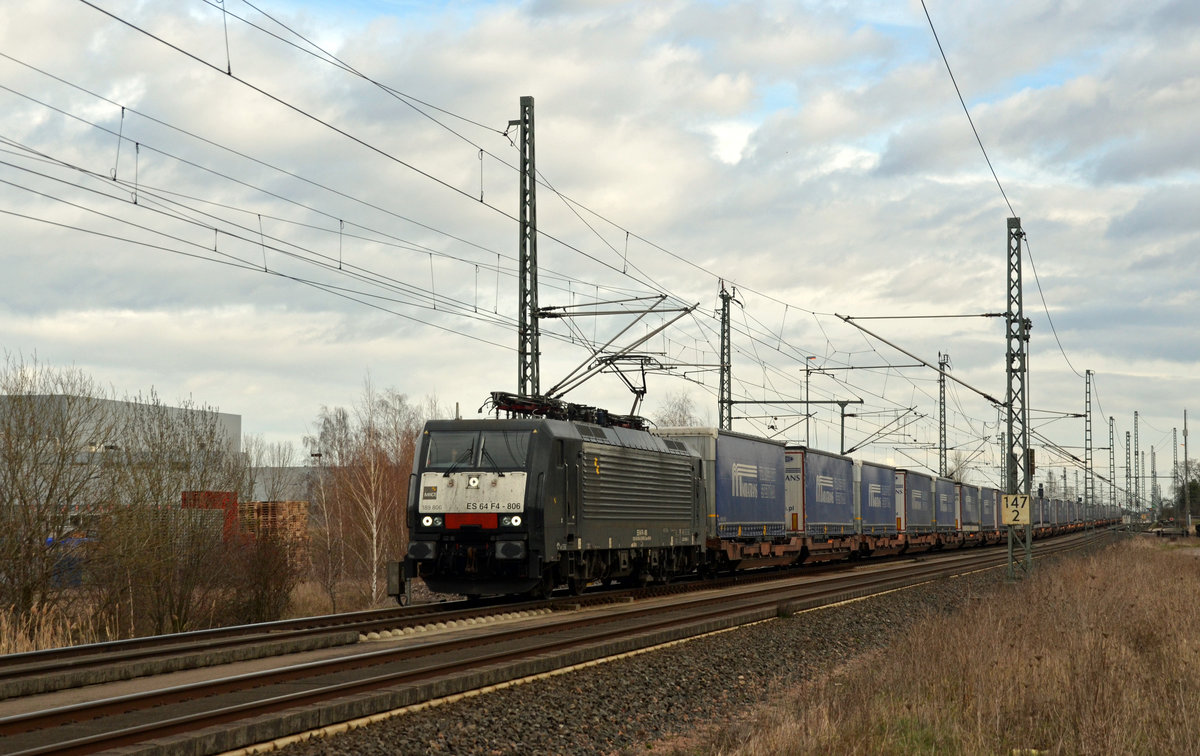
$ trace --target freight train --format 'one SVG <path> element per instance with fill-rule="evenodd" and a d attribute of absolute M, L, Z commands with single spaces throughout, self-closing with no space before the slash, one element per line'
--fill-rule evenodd
<path fill-rule="evenodd" d="M 491 404 L 508 418 L 429 421 L 415 453 L 408 512 L 410 540 L 405 560 L 388 564 L 388 591 L 402 601 L 405 579 L 422 578 L 433 592 L 467 595 L 545 595 L 563 583 L 576 593 L 597 580 L 637 585 L 688 575 L 1000 543 L 1007 531 L 1001 526 L 998 490 L 723 430 L 695 428 L 647 428 L 644 420 L 579 405 L 496 392 Z M 1033 498 L 1030 521 L 1038 537 L 1119 521 L 1119 511 L 1103 508 L 1093 522 L 1085 523 L 1081 503 Z"/>

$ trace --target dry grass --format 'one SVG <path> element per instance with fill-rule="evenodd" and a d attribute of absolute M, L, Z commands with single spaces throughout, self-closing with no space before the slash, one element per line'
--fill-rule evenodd
<path fill-rule="evenodd" d="M 325 588 L 315 581 L 302 581 L 292 590 L 290 603 L 286 616 L 293 618 L 319 616 L 333 613 L 332 603 Z M 346 580 L 338 586 L 337 595 L 338 599 L 337 612 L 350 612 L 373 608 L 365 595 L 361 582 Z M 388 597 L 380 604 L 384 607 L 396 606 L 394 600 Z"/>
<path fill-rule="evenodd" d="M 1169 548 L 1154 540 L 1137 538 L 1088 557 L 1062 560 L 1017 585 L 1001 587 L 958 615 L 922 620 L 901 640 L 791 694 L 746 722 L 720 730 L 709 744 L 687 752 L 731 754 L 1085 754 L 1200 754 L 1200 561 L 1192 549 Z"/>
<path fill-rule="evenodd" d="M 120 635 L 112 628 L 99 626 L 99 613 L 94 610 L 92 600 L 83 592 L 58 608 L 41 612 L 21 620 L 7 610 L 0 610 L 0 655 L 93 643 L 111 639 Z M 327 593 L 316 582 L 302 582 L 292 590 L 287 617 L 305 617 L 331 614 L 331 603 Z M 352 611 L 368 608 L 361 587 L 350 581 L 339 587 L 338 611 Z"/>
<path fill-rule="evenodd" d="M 292 590 L 291 599 L 287 616 L 297 618 L 324 615 L 333 613 L 333 607 L 326 589 L 315 581 L 302 581 Z M 337 612 L 351 612 L 371 608 L 366 600 L 362 585 L 358 582 L 349 580 L 341 582 L 337 589 Z"/>
<path fill-rule="evenodd" d="M 312 617 L 331 613 L 331 603 L 327 593 L 314 581 L 302 581 L 292 590 L 288 613 L 288 617 Z"/>
<path fill-rule="evenodd" d="M 93 618 L 89 613 L 67 609 L 60 609 L 37 613 L 22 623 L 8 611 L 0 611 L 0 655 L 25 652 L 97 642 L 105 636 L 93 624 Z"/>

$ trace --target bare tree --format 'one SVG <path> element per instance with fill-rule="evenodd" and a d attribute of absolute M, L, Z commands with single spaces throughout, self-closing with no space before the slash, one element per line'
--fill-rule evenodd
<path fill-rule="evenodd" d="M 266 463 L 266 443 L 261 434 L 244 434 L 242 441 L 242 450 L 246 460 L 246 478 L 240 487 L 240 498 L 244 500 L 253 500 L 261 478 L 265 477 L 264 470 Z"/>
<path fill-rule="evenodd" d="M 244 538 L 240 538 L 231 550 L 231 572 L 234 577 L 228 603 L 231 614 L 239 624 L 265 622 L 282 619 L 291 601 L 291 595 L 302 573 L 302 566 L 295 556 L 296 543 L 283 532 L 272 528 L 265 522 L 246 523 L 249 531 Z"/>
<path fill-rule="evenodd" d="M 244 458 L 235 452 L 237 439 L 226 438 L 215 409 L 184 401 L 179 408 L 166 407 L 154 392 L 127 403 L 118 442 L 104 456 L 103 474 L 107 497 L 92 563 L 98 600 L 111 626 L 124 635 L 177 632 L 213 625 L 225 618 L 226 599 L 232 579 L 229 554 L 237 532 L 229 527 L 237 512 L 229 510 L 246 475 Z M 183 492 L 194 492 L 191 506 L 184 506 Z"/>
<path fill-rule="evenodd" d="M 969 456 L 960 450 L 956 450 L 953 454 L 947 466 L 946 476 L 958 483 L 965 483 L 967 475 L 969 471 Z"/>
<path fill-rule="evenodd" d="M 351 456 L 351 433 L 349 413 L 343 408 L 322 407 L 318 415 L 316 433 L 305 437 L 304 443 L 310 454 L 308 495 L 312 516 L 310 523 L 311 538 L 310 551 L 311 563 L 315 578 L 330 599 L 332 613 L 338 611 L 339 588 L 347 573 L 346 550 L 346 524 L 347 520 L 342 492 L 342 470 Z"/>
<path fill-rule="evenodd" d="M 247 472 L 248 481 L 244 491 L 243 500 L 281 501 L 296 499 L 302 492 L 298 490 L 298 480 L 294 471 L 297 461 L 296 447 L 290 442 L 266 442 L 260 434 L 246 434 L 243 439 L 243 450 L 248 461 Z"/>
<path fill-rule="evenodd" d="M 66 577 L 60 572 L 64 557 L 62 538 L 85 525 L 95 491 L 95 468 L 90 462 L 113 440 L 113 420 L 105 394 L 90 377 L 75 368 L 57 369 L 7 353 L 0 371 L 0 608 L 9 608 L 20 623 L 53 608 L 61 598 Z"/>
<path fill-rule="evenodd" d="M 385 596 L 384 570 L 386 562 L 401 555 L 408 544 L 405 511 L 414 454 L 426 412 L 438 412 L 436 400 L 428 399 L 420 406 L 410 403 L 405 395 L 393 389 L 379 391 L 367 378 L 361 398 L 353 410 L 323 407 L 318 417 L 318 431 L 304 440 L 310 452 L 310 495 L 313 514 L 311 551 L 313 572 L 337 612 L 339 585 L 350 576 L 359 581 L 366 604 L 378 604 Z"/>
<path fill-rule="evenodd" d="M 694 427 L 702 424 L 702 420 L 696 413 L 695 404 L 689 392 L 682 391 L 668 393 L 665 401 L 657 412 L 652 418 L 659 427 Z"/>
<path fill-rule="evenodd" d="M 408 403 L 406 396 L 393 390 L 378 393 L 369 379 L 364 382 L 364 393 L 355 411 L 356 431 L 352 463 L 347 470 L 348 491 L 354 510 L 354 522 L 358 537 L 352 540 L 357 549 L 358 561 L 367 579 L 368 599 L 372 605 L 384 598 L 383 570 L 387 559 L 393 552 L 396 542 L 406 542 L 404 510 L 415 434 L 419 433 L 421 421 L 418 411 Z"/>
<path fill-rule="evenodd" d="M 1188 514 L 1197 515 L 1200 511 L 1200 461 L 1193 459 L 1188 459 L 1185 473 L 1184 461 L 1180 461 L 1175 471 L 1174 481 L 1172 487 L 1172 495 L 1170 501 L 1173 506 L 1175 514 L 1185 523 Z M 1185 496 L 1184 479 L 1187 483 Z"/>

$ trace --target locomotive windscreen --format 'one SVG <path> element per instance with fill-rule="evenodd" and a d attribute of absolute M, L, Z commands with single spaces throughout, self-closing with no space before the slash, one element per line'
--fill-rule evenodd
<path fill-rule="evenodd" d="M 481 465 L 487 469 L 524 469 L 531 437 L 531 431 L 483 431 L 481 435 Z"/>
<path fill-rule="evenodd" d="M 471 466 L 474 462 L 475 446 L 478 435 L 478 431 L 439 431 L 430 433 L 426 453 L 425 468 L 431 470 L 447 470 L 453 467 Z"/>
<path fill-rule="evenodd" d="M 471 469 L 512 470 L 525 468 L 531 434 L 529 430 L 447 431 L 430 431 L 425 458 L 425 470 L 467 470 Z"/>

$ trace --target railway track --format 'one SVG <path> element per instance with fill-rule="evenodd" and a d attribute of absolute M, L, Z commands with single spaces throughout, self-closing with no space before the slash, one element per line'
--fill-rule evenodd
<path fill-rule="evenodd" d="M 434 626 L 449 626 L 523 612 L 550 610 L 565 602 L 580 605 L 593 605 L 689 590 L 687 583 L 621 591 L 592 592 L 582 596 L 533 601 L 516 601 L 506 598 L 480 602 L 454 601 L 348 613 L 114 641 L 0 656 L 0 701 L 20 697 L 242 661 L 355 644 L 361 640 L 376 639 L 380 632 L 388 634 Z M 741 584 L 753 578 L 738 577 L 707 584 L 716 587 Z"/>
<path fill-rule="evenodd" d="M 484 617 L 542 605 L 546 602 L 499 603 L 478 606 L 458 601 L 340 614 L 99 643 L 0 656 L 0 700 L 96 684 L 252 659 L 353 644 L 373 632 Z"/>
<path fill-rule="evenodd" d="M 993 549 L 954 552 L 913 562 L 874 563 L 841 572 L 793 575 L 729 589 L 707 588 L 634 602 L 630 596 L 603 594 L 557 601 L 558 610 L 534 616 L 409 633 L 384 642 L 358 644 L 328 658 L 73 704 L 49 707 L 0 718 L 0 750 L 14 754 L 91 753 L 114 748 L 138 746 L 132 753 L 214 753 L 299 732 L 643 648 L 800 611 L 812 607 L 1005 564 L 1007 556 Z M 1083 534 L 1040 543 L 1036 552 L 1039 557 L 1083 546 L 1090 540 Z M 417 613 L 391 610 L 392 617 L 368 617 L 351 632 L 415 621 Z M 437 621 L 463 613 L 478 619 L 481 612 L 513 612 L 513 606 L 438 611 Z"/>

